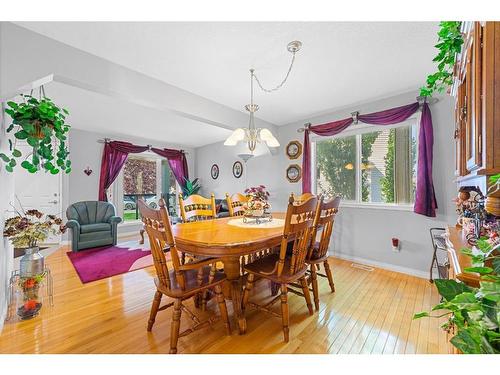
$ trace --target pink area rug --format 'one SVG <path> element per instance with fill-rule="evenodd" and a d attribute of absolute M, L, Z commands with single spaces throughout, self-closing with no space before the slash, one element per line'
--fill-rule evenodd
<path fill-rule="evenodd" d="M 147 248 L 141 248 L 135 241 L 135 246 L 126 246 L 131 243 L 120 244 L 113 246 L 97 248 L 78 252 L 66 252 L 82 282 L 86 283 L 125 273 L 153 265 L 153 260 L 151 255 L 151 251 Z M 169 258 L 169 253 L 165 255 Z"/>

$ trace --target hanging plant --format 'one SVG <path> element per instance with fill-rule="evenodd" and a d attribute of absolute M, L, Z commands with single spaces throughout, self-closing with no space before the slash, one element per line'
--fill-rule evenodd
<path fill-rule="evenodd" d="M 439 51 L 433 61 L 437 63 L 438 71 L 428 76 L 426 81 L 426 85 L 420 89 L 420 96 L 430 96 L 436 91 L 441 93 L 445 91 L 446 88 L 452 85 L 453 81 L 453 71 L 456 60 L 456 56 L 461 52 L 461 48 L 464 42 L 463 37 L 460 31 L 461 22 L 455 21 L 444 21 L 439 24 L 440 28 L 438 35 L 438 42 L 435 46 Z"/>
<path fill-rule="evenodd" d="M 51 99 L 46 97 L 42 87 L 39 100 L 31 95 L 22 95 L 23 102 L 19 103 L 11 101 L 7 102 L 8 108 L 4 110 L 12 119 L 12 123 L 7 129 L 7 133 L 14 133 L 14 142 L 9 138 L 9 144 L 10 156 L 0 152 L 0 159 L 6 164 L 5 168 L 9 172 L 13 172 L 14 167 L 19 164 L 30 173 L 35 173 L 42 168 L 54 175 L 62 171 L 71 173 L 71 162 L 68 158 L 69 152 L 66 145 L 67 137 L 70 127 L 65 121 L 65 117 L 69 112 L 65 109 L 59 107 L 53 103 Z M 32 152 L 24 156 L 16 146 L 18 140 L 26 141 L 32 148 Z"/>

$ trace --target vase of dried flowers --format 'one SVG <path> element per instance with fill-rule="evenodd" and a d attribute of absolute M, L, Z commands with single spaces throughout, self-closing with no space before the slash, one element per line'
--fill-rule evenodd
<path fill-rule="evenodd" d="M 34 209 L 28 210 L 21 209 L 21 211 L 16 211 L 17 215 L 6 220 L 3 235 L 9 239 L 15 247 L 26 247 L 24 256 L 20 259 L 20 265 L 18 285 L 20 291 L 21 299 L 17 309 L 17 313 L 22 320 L 29 319 L 37 315 L 42 306 L 40 292 L 40 288 L 46 275 L 44 256 L 40 254 L 38 244 L 45 241 L 51 235 L 56 235 L 64 232 L 66 228 L 62 223 L 62 220 L 54 215 L 46 215 L 39 211 Z"/>
<path fill-rule="evenodd" d="M 270 193 L 266 191 L 265 185 L 261 185 L 249 188 L 245 190 L 247 201 L 244 205 L 245 212 L 245 216 L 262 217 L 271 207 L 268 201 Z"/>

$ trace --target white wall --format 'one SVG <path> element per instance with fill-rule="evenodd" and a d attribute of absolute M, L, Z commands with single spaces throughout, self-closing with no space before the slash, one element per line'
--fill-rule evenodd
<path fill-rule="evenodd" d="M 13 262 L 13 249 L 9 241 L 2 237 L 0 240 L 0 331 L 1 333 L 7 309 L 7 298 L 8 282 L 12 268 Z M 6 214 L 10 207 L 10 203 L 13 202 L 14 194 L 14 180 L 13 175 L 5 171 L 4 165 L 0 162 L 0 233 L 3 233 Z M 8 148 L 8 143 L 6 137 L 6 125 L 9 125 L 4 121 L 3 110 L 0 110 L 0 152 L 5 152 Z M 2 43 L 4 35 L 4 30 L 0 23 L 0 92 L 3 92 L 3 80 L 4 76 L 1 72 L 4 59 L 4 50 L 2 47 Z"/>
<path fill-rule="evenodd" d="M 335 255 L 426 277 L 432 254 L 428 231 L 432 227 L 441 227 L 455 222 L 456 217 L 452 200 L 456 193 L 456 186 L 454 182 L 453 117 L 453 101 L 449 96 L 440 97 L 439 102 L 431 106 L 434 129 L 434 154 L 433 177 L 439 209 L 437 218 L 429 218 L 407 211 L 388 210 L 369 208 L 352 208 L 344 207 L 339 214 L 332 240 L 331 252 Z M 289 160 L 284 153 L 284 148 L 290 140 L 299 140 L 303 143 L 303 134 L 296 131 L 307 122 L 318 124 L 345 118 L 353 111 L 358 110 L 362 113 L 369 113 L 414 102 L 418 92 L 410 92 L 405 94 L 359 105 L 280 127 L 277 135 L 281 145 L 278 155 L 258 158 L 249 161 L 249 185 L 263 184 L 269 187 L 272 197 L 273 210 L 284 210 L 290 192 L 301 193 L 301 183 L 289 183 L 285 176 L 286 167 L 293 163 L 301 164 L 301 158 L 298 162 Z M 243 184 L 232 177 L 231 167 L 236 158 L 234 150 L 218 143 L 197 149 L 197 174 L 202 180 L 204 193 L 215 191 L 218 197 L 227 191 L 231 192 L 242 191 Z M 210 176 L 210 166 L 214 163 L 218 163 L 221 170 L 219 180 L 212 180 Z M 391 245 L 392 236 L 401 239 L 402 247 L 399 253 L 392 252 Z"/>

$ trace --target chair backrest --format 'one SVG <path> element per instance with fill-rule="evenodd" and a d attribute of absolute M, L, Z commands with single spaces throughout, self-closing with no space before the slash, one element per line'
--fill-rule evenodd
<path fill-rule="evenodd" d="M 317 234 L 321 228 L 321 233 L 317 252 L 314 256 L 318 257 L 322 257 L 326 255 L 328 249 L 336 215 L 338 211 L 341 198 L 338 196 L 327 201 L 323 201 L 323 196 L 319 201 L 313 228 L 311 245 L 308 257 L 312 257 Z"/>
<path fill-rule="evenodd" d="M 176 247 L 175 240 L 173 235 L 169 216 L 166 208 L 164 198 L 159 199 L 159 210 L 151 209 L 142 199 L 138 201 L 138 205 L 144 227 L 149 239 L 150 246 L 156 272 L 159 281 L 166 287 L 170 289 L 172 280 L 170 280 L 169 272 L 164 250 L 168 247 L 170 251 L 172 263 L 174 269 L 177 282 L 182 288 L 185 288 L 185 279 L 181 267 L 179 255 Z"/>
<path fill-rule="evenodd" d="M 306 201 L 312 197 L 314 197 L 315 196 L 311 193 L 304 193 L 298 196 L 297 196 L 292 193 L 292 195 L 294 199 L 294 204 L 300 204 Z"/>
<path fill-rule="evenodd" d="M 72 204 L 68 207 L 66 211 L 66 215 L 68 220 L 75 220 L 82 225 L 92 224 L 99 223 L 104 223 L 108 222 L 109 218 L 116 215 L 116 211 L 114 206 L 112 203 L 101 201 L 83 201 Z"/>
<path fill-rule="evenodd" d="M 226 199 L 229 211 L 229 215 L 232 216 L 243 216 L 245 211 L 243 206 L 248 200 L 248 198 L 244 195 L 240 193 L 236 193 L 231 196 L 230 197 L 228 193 L 226 193 Z"/>
<path fill-rule="evenodd" d="M 213 193 L 212 193 L 210 198 L 206 198 L 200 195 L 194 194 L 185 199 L 183 198 L 182 194 L 179 194 L 179 203 L 180 207 L 181 215 L 183 222 L 205 220 L 210 219 L 214 219 L 217 217 L 216 208 L 215 197 Z"/>
<path fill-rule="evenodd" d="M 311 232 L 313 228 L 314 221 L 318 204 L 318 199 L 314 196 L 300 204 L 297 205 L 292 194 L 289 199 L 286 215 L 283 235 L 280 248 L 279 261 L 277 265 L 277 275 L 279 276 L 284 272 L 285 261 L 289 241 L 293 238 L 292 256 L 289 263 L 290 268 L 287 273 L 291 275 L 301 271 L 305 268 L 305 261 L 308 254 Z"/>

